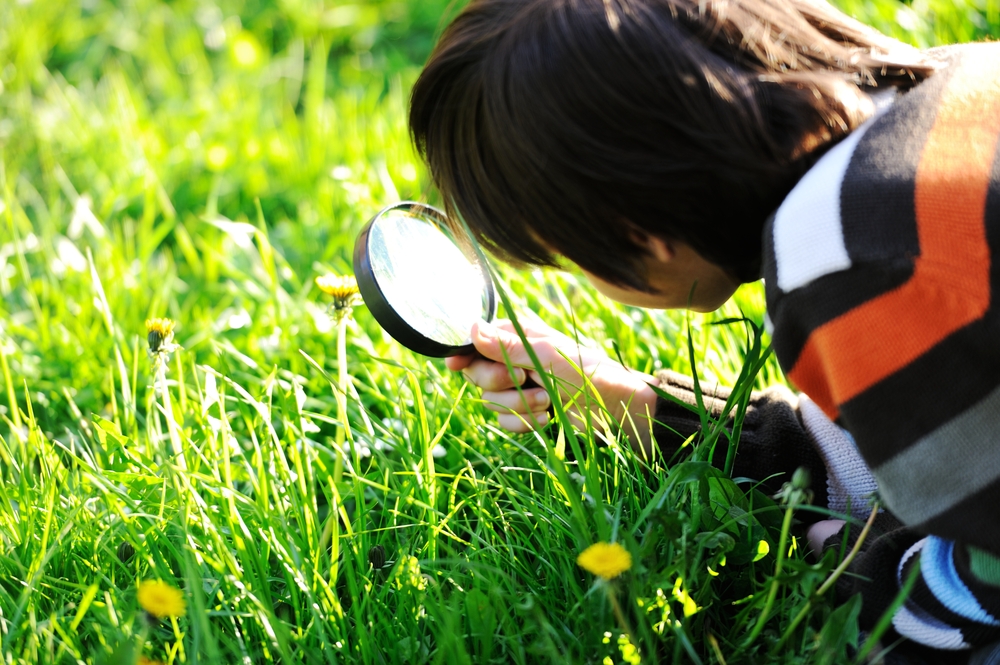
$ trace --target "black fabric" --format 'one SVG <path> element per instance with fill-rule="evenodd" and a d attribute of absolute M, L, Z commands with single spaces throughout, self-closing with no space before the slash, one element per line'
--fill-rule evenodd
<path fill-rule="evenodd" d="M 1000 631 L 995 627 L 989 626 L 966 618 L 950 610 L 942 603 L 928 586 L 923 576 L 919 575 L 907 601 L 950 627 L 960 629 L 966 642 L 976 645 L 986 644 L 1000 637 Z M 980 606 L 984 605 L 983 585 L 969 587 Z M 918 565 L 919 556 L 914 556 L 906 563 L 902 574 L 904 580 L 915 565 Z M 967 579 L 962 582 L 967 583 Z"/>
<path fill-rule="evenodd" d="M 973 654 L 969 661 L 969 665 L 1000 665 L 1000 640 L 980 649 Z"/>
<path fill-rule="evenodd" d="M 951 78 L 953 68 L 945 68 L 904 94 L 881 116 L 874 121 L 855 149 L 841 185 L 840 205 L 844 244 L 852 263 L 883 262 L 888 257 L 914 257 L 920 253 L 915 220 L 915 178 L 927 138 L 936 120 L 939 102 Z M 951 60 L 960 59 L 957 52 Z"/>
<path fill-rule="evenodd" d="M 970 567 L 969 548 L 956 545 L 954 560 L 957 572 L 962 582 L 972 593 L 982 608 L 994 618 L 1000 619 L 1000 585 L 991 584 L 977 577 Z"/>
<path fill-rule="evenodd" d="M 995 482 L 969 497 L 938 517 L 927 521 L 921 526 L 930 533 L 946 538 L 957 540 L 976 546 L 996 556 L 1000 556 L 1000 528 L 996 527 L 1000 510 L 1000 483 Z M 961 520 L 956 520 L 956 515 L 961 516 Z"/>
<path fill-rule="evenodd" d="M 804 467 L 810 471 L 815 505 L 827 507 L 826 467 L 798 417 L 797 399 L 791 391 L 780 385 L 753 394 L 743 422 L 733 470 L 733 477 L 745 477 L 762 482 L 761 490 L 773 495 L 779 491 L 784 483 L 789 481 L 797 468 Z M 701 430 L 701 422 L 696 412 L 660 397 L 656 405 L 653 435 L 665 459 L 669 461 L 686 440 Z M 661 389 L 687 405 L 696 406 L 693 379 L 673 371 L 662 371 L 657 374 Z M 705 408 L 717 420 L 721 417 L 731 390 L 701 382 L 702 397 Z M 724 467 L 727 446 L 725 440 L 719 440 L 711 462 L 718 468 Z M 821 519 L 820 513 L 804 512 L 799 516 L 804 520 Z"/>
<path fill-rule="evenodd" d="M 924 536 L 902 526 L 896 517 L 887 511 L 882 511 L 877 517 L 862 546 L 862 550 L 852 562 L 847 572 L 838 579 L 836 586 L 837 600 L 843 602 L 859 592 L 863 599 L 859 622 L 862 629 L 872 629 L 898 594 L 897 571 L 900 560 L 905 551 Z M 863 523 L 848 523 L 837 533 L 826 540 L 823 550 L 834 548 L 840 554 L 846 555 L 855 545 L 863 529 Z"/>
<path fill-rule="evenodd" d="M 883 511 L 877 517 L 859 552 L 848 569 L 837 581 L 835 589 L 837 603 L 843 603 L 858 593 L 862 598 L 862 608 L 859 617 L 859 626 L 864 631 L 872 630 L 890 606 L 898 593 L 897 573 L 900 560 L 907 549 L 924 536 L 906 528 L 889 511 Z M 931 649 L 902 638 L 891 625 L 881 638 L 882 645 L 904 642 L 893 649 L 894 662 L 916 665 L 933 665 L 964 662 L 967 654 Z M 863 524 L 857 522 L 847 524 L 837 533 L 826 540 L 823 550 L 834 549 L 839 556 L 846 555 L 855 545 L 863 529 Z"/>

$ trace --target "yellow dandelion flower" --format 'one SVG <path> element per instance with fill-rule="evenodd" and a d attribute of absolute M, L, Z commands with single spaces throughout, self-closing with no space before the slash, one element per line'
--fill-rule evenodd
<path fill-rule="evenodd" d="M 136 662 L 136 665 L 164 665 L 162 661 L 154 660 L 142 655 L 141 654 Z"/>
<path fill-rule="evenodd" d="M 145 611 L 156 618 L 161 619 L 168 617 L 180 617 L 185 613 L 186 603 L 182 591 L 163 581 L 158 580 L 154 581 L 144 581 L 139 584 L 138 593 L 138 602 Z"/>
<path fill-rule="evenodd" d="M 154 355 L 163 351 L 169 351 L 173 336 L 173 332 L 176 322 L 168 318 L 146 319 L 145 324 L 147 331 L 147 340 L 150 353 Z"/>
<path fill-rule="evenodd" d="M 315 282 L 318 288 L 325 293 L 333 297 L 333 310 L 341 310 L 361 304 L 361 300 L 356 279 L 353 275 L 338 276 L 331 274 L 327 274 L 316 277 Z"/>
<path fill-rule="evenodd" d="M 632 567 L 632 556 L 624 547 L 617 543 L 598 542 L 583 550 L 577 558 L 577 564 L 589 572 L 606 580 L 613 579 Z"/>

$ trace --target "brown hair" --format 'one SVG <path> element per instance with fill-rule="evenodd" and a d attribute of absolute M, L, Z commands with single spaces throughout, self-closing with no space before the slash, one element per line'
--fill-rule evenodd
<path fill-rule="evenodd" d="M 702 256 L 746 281 L 758 277 L 763 222 L 821 153 L 864 121 L 872 109 L 861 89 L 888 86 L 908 88 L 932 73 L 935 65 L 915 51 L 856 22 L 817 0 L 473 0 L 444 32 L 412 92 L 409 122 L 415 144 L 424 157 L 452 215 L 460 213 L 479 242 L 501 258 L 520 263 L 555 265 L 554 251 L 590 272 L 617 285 L 649 290 L 638 259 L 634 230 L 688 243 Z"/>

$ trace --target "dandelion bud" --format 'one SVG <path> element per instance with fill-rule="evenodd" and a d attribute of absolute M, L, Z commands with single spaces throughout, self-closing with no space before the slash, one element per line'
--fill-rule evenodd
<path fill-rule="evenodd" d="M 792 481 L 791 481 L 794 488 L 802 490 L 810 489 L 811 484 L 811 473 L 807 467 L 802 466 L 797 468 L 793 474 Z"/>
<path fill-rule="evenodd" d="M 116 553 L 119 560 L 123 563 L 127 563 L 135 554 L 135 550 L 133 545 L 127 541 L 123 541 L 119 546 Z"/>
<path fill-rule="evenodd" d="M 811 502 L 813 498 L 813 492 L 809 489 L 811 484 L 811 475 L 807 467 L 799 467 L 793 474 L 791 481 L 784 483 L 781 490 L 774 497 L 784 504 L 792 507 Z"/>
<path fill-rule="evenodd" d="M 380 570 L 385 566 L 386 558 L 385 549 L 380 545 L 376 545 L 370 549 L 368 553 L 368 559 L 374 570 Z"/>
<path fill-rule="evenodd" d="M 155 355 L 164 351 L 168 351 L 171 342 L 173 338 L 173 331 L 176 324 L 174 321 L 168 318 L 155 318 L 153 319 L 147 319 L 145 323 L 147 331 L 147 340 L 150 354 Z"/>

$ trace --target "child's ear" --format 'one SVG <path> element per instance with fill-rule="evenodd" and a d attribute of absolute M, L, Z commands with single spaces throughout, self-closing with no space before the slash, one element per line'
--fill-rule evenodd
<path fill-rule="evenodd" d="M 644 230 L 632 227 L 629 231 L 629 238 L 635 245 L 660 262 L 666 263 L 672 260 L 676 254 L 676 252 L 671 242 L 659 236 L 654 235 Z"/>
<path fill-rule="evenodd" d="M 651 255 L 661 262 L 666 263 L 672 260 L 676 254 L 673 244 L 669 241 L 657 236 L 649 235 L 647 246 Z"/>

